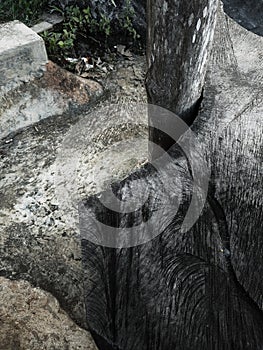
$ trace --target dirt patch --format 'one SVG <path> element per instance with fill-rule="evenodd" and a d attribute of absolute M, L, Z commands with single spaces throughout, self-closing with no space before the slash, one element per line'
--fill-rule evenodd
<path fill-rule="evenodd" d="M 66 314 L 61 308 L 58 302 L 52 295 L 37 288 L 33 288 L 28 282 L 22 281 L 11 281 L 4 278 L 0 278 L 0 325 L 1 329 L 0 334 L 0 350 L 49 350 L 53 349 L 84 350 L 96 350 L 97 348 L 88 332 L 78 327 Z"/>

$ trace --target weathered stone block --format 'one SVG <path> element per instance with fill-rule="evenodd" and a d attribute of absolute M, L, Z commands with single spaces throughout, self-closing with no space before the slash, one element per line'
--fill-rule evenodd
<path fill-rule="evenodd" d="M 42 21 L 44 22 L 41 22 L 37 24 L 32 27 L 31 26 L 31 30 L 32 30 L 37 33 L 41 33 L 45 31 L 50 30 L 53 26 L 54 25 L 46 21 Z"/>
<path fill-rule="evenodd" d="M 0 90 L 9 83 L 16 81 L 27 81 L 34 77 L 41 76 L 42 73 L 47 62 L 47 55 L 43 39 L 32 30 L 22 23 L 18 21 L 16 21 L 5 23 L 0 25 Z"/>
<path fill-rule="evenodd" d="M 101 85 L 97 82 L 79 77 L 63 69 L 49 61 L 46 65 L 44 75 L 40 78 L 31 79 L 27 84 L 9 84 L 8 88 L 2 85 L 2 92 L 0 87 L 0 138 L 6 137 L 9 134 L 27 126 L 49 117 L 69 112 L 74 110 L 74 116 L 77 111 L 82 109 L 90 103 L 100 97 L 103 92 Z"/>

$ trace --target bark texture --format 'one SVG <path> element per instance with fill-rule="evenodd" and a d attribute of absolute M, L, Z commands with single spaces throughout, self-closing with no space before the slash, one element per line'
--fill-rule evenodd
<path fill-rule="evenodd" d="M 210 0 L 174 1 L 148 0 L 147 6 L 148 26 L 148 33 L 147 56 L 148 70 L 146 82 L 146 86 L 148 97 L 148 103 L 163 107 L 176 114 L 182 118 L 188 125 L 192 124 L 197 114 L 201 99 L 208 58 L 212 45 L 218 5 L 218 0 Z M 155 120 L 153 111 L 149 111 L 149 138 L 153 143 L 149 143 L 149 153 L 151 158 L 158 158 L 160 154 L 152 145 L 156 144 L 167 150 L 173 145 L 175 140 L 172 140 L 159 130 L 158 123 L 166 123 L 165 118 L 161 116 Z"/>
<path fill-rule="evenodd" d="M 203 86 L 208 55 L 211 47 L 214 31 L 218 1 L 214 0 L 172 1 L 148 0 L 148 35 L 147 56 L 148 66 L 147 83 L 146 85 L 148 94 L 149 102 L 165 108 L 181 116 L 189 115 L 200 97 Z"/>
<path fill-rule="evenodd" d="M 263 313 L 262 256 L 263 252 L 262 231 L 263 212 L 262 207 L 262 138 L 263 132 L 262 115 L 263 111 L 262 94 L 262 65 L 261 54 L 263 46 L 263 39 L 248 32 L 229 19 L 220 9 L 214 44 L 205 80 L 203 102 L 198 115 L 192 127 L 205 151 L 205 156 L 211 169 L 211 177 L 205 206 L 200 217 L 193 227 L 183 234 L 180 228 L 191 201 L 193 185 L 192 174 L 184 155 L 177 154 L 174 165 L 174 177 L 181 181 L 183 194 L 180 208 L 174 215 L 174 219 L 157 238 L 143 245 L 133 248 L 116 250 L 102 247 L 83 241 L 83 260 L 86 274 L 86 303 L 88 312 L 88 323 L 95 332 L 100 349 L 145 350 L 212 350 L 262 350 L 263 338 Z M 148 218 L 156 208 L 161 185 L 148 168 L 130 176 L 127 180 L 115 186 L 115 191 L 121 200 L 132 187 L 132 182 L 139 177 L 145 179 L 145 189 L 150 182 L 153 191 L 148 210 Z M 100 207 L 94 207 L 94 200 L 91 208 L 99 213 L 99 218 L 119 227 L 138 224 L 138 215 L 145 220 L 145 210 L 137 211 L 136 215 L 116 215 Z M 159 80 L 161 99 L 155 93 L 152 102 L 165 101 L 167 97 L 163 94 L 168 82 Z M 179 188 L 175 187 L 171 192 L 176 194 Z M 105 347 L 105 339 L 110 347 Z M 190 82 L 182 82 L 187 86 Z"/>

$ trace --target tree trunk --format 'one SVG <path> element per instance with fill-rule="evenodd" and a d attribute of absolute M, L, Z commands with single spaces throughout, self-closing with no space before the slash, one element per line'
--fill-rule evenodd
<path fill-rule="evenodd" d="M 156 238 L 140 246 L 115 250 L 113 273 L 111 261 L 112 252 L 83 240 L 83 257 L 87 280 L 86 289 L 87 320 L 90 326 L 100 337 L 100 349 L 143 350 L 212 350 L 261 350 L 263 342 L 263 292 L 262 267 L 263 244 L 262 233 L 263 209 L 262 158 L 263 112 L 262 89 L 263 74 L 261 53 L 263 48 L 263 39 L 246 31 L 230 19 L 220 9 L 212 53 L 208 62 L 204 85 L 204 96 L 201 108 L 192 126 L 198 141 L 204 149 L 204 155 L 211 170 L 211 175 L 206 203 L 198 220 L 186 233 L 180 229 L 192 199 L 194 184 L 192 171 L 183 155 L 177 156 L 171 164 L 174 168 L 173 178 L 182 184 L 181 204 L 172 221 Z M 156 59 L 152 58 L 147 84 L 151 101 L 173 110 L 182 116 L 198 98 L 205 79 L 190 67 L 191 56 L 183 55 L 187 69 L 182 70 L 171 65 L 167 68 L 174 80 L 166 72 L 157 47 L 155 47 Z M 161 183 L 158 179 L 153 184 L 153 177 L 148 167 L 148 172 L 142 169 L 119 184 L 114 185 L 119 198 L 123 198 L 136 179 L 145 177 L 145 189 L 150 182 L 153 192 L 152 196 L 158 203 Z M 111 218 L 112 213 L 94 204 L 94 200 L 90 209 L 98 212 L 106 218 L 105 223 L 111 219 L 121 227 L 127 224 L 131 227 L 131 220 L 122 221 Z M 148 219 L 156 209 L 155 202 L 150 202 L 148 209 Z M 110 327 L 113 322 L 111 314 L 114 303 L 114 333 Z M 198 69 L 198 57 L 194 51 L 194 67 Z M 177 87 L 181 85 L 185 94 L 178 90 L 167 87 Z M 179 188 L 173 187 L 169 194 L 176 194 Z M 165 45 L 165 40 L 158 42 L 164 51 Z M 103 344 L 104 338 L 110 344 L 107 349 Z M 197 79 L 197 83 L 193 85 L 192 74 Z M 192 27 L 196 28 L 198 21 L 197 17 Z M 113 276 L 115 281 L 112 288 L 110 281 Z M 160 91 L 152 89 L 156 83 Z M 142 209 L 141 216 L 145 219 L 145 213 Z M 132 218 L 138 219 L 139 211 Z M 161 73 L 169 80 L 161 79 Z M 151 82 L 150 76 L 157 77 Z M 204 58 L 199 47 L 199 55 Z M 199 154 L 195 160 L 199 164 Z M 135 233 L 140 227 L 135 225 Z M 159 75 L 158 62 L 161 66 Z M 96 234 L 96 224 L 93 228 Z M 196 2 L 192 1 L 187 6 Z"/>
<path fill-rule="evenodd" d="M 180 116 L 190 126 L 197 115 L 199 103 L 201 98 L 208 58 L 212 44 L 216 19 L 216 13 L 218 5 L 218 0 L 207 0 L 179 1 L 169 0 L 165 1 L 159 0 L 148 0 L 148 33 L 147 56 L 148 70 L 146 82 L 146 87 L 148 95 L 148 103 L 162 107 Z M 150 127 L 149 134 L 150 141 L 161 146 L 166 150 L 170 148 L 174 141 L 169 138 L 154 127 L 158 124 L 149 111 L 149 123 Z M 150 147 L 150 156 L 155 157 L 154 152 Z"/>

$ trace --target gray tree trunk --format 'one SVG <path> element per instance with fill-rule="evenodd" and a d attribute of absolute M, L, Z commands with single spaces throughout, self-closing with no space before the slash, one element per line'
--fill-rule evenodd
<path fill-rule="evenodd" d="M 164 1 L 160 0 L 148 0 L 148 34 L 147 57 L 148 64 L 147 85 L 147 90 L 150 103 L 156 104 L 180 115 L 187 114 L 193 107 L 201 96 L 207 64 L 207 60 L 212 43 L 216 18 L 216 12 L 218 4 L 218 0 L 207 0 L 179 1 L 168 0 Z"/>
<path fill-rule="evenodd" d="M 212 54 L 207 63 L 207 70 L 204 80 L 205 69 L 198 71 L 206 62 L 201 46 L 194 46 L 192 41 L 207 46 L 200 31 L 193 41 L 197 27 L 210 37 L 216 3 L 210 2 L 210 24 L 199 28 L 198 20 L 208 2 L 198 2 L 202 9 L 196 7 L 195 23 L 190 25 L 190 34 L 178 23 L 183 17 L 184 6 L 188 17 L 196 2 L 176 2 L 178 7 L 172 2 L 159 3 L 155 9 L 160 17 L 153 12 L 150 22 L 150 36 L 157 37 L 156 42 L 152 41 L 153 58 L 148 55 L 149 69 L 147 84 L 150 102 L 163 106 L 183 116 L 198 99 L 204 87 L 204 97 L 200 110 L 192 126 L 198 141 L 202 145 L 211 173 L 207 198 L 201 216 L 187 232 L 181 232 L 181 226 L 192 199 L 193 185 L 192 172 L 183 155 L 175 156 L 173 177 L 181 182 L 183 191 L 181 205 L 173 220 L 158 237 L 143 245 L 121 250 L 97 247 L 83 240 L 83 255 L 87 281 L 86 300 L 89 326 L 102 338 L 100 349 L 143 350 L 236 350 L 262 350 L 263 338 L 263 296 L 262 265 L 263 247 L 262 232 L 263 228 L 262 191 L 262 141 L 263 130 L 262 115 L 263 111 L 262 88 L 263 75 L 261 54 L 263 46 L 263 39 L 246 31 L 230 19 L 220 10 L 216 29 Z M 153 191 L 153 200 L 158 198 L 160 183 L 154 183 L 151 172 L 140 171 L 114 187 L 120 199 L 131 187 L 134 179 L 145 177 L 145 189 L 150 182 Z M 130 227 L 133 218 L 138 221 L 139 212 L 125 221 L 100 206 L 96 207 L 93 200 L 91 207 L 106 221 L 121 227 L 126 223 Z M 178 61 L 182 64 L 177 66 L 176 56 L 171 54 L 164 33 L 171 25 L 178 42 L 184 41 Z M 182 15 L 174 23 L 166 8 Z M 148 207 L 148 216 L 156 209 L 154 201 Z M 167 30 L 171 46 L 175 49 L 171 33 Z M 178 187 L 173 187 L 170 194 L 175 194 Z M 103 339 L 107 339 L 109 345 L 103 345 Z M 145 211 L 140 214 L 145 220 Z M 195 161 L 200 162 L 197 154 Z M 161 21 L 166 14 L 166 21 Z M 159 24 L 154 27 L 155 20 Z"/>
<path fill-rule="evenodd" d="M 149 103 L 163 107 L 183 118 L 186 123 L 190 125 L 196 116 L 202 92 L 208 59 L 212 44 L 216 19 L 216 13 L 218 5 L 218 0 L 202 0 L 182 1 L 166 0 L 168 1 L 156 0 L 148 0 L 148 33 L 147 56 L 148 70 L 146 82 Z M 170 140 L 157 130 L 150 128 L 149 132 L 150 136 L 150 140 L 166 149 L 172 145 Z M 155 124 L 150 112 L 149 117 L 150 124 Z M 154 157 L 152 148 L 149 153 Z"/>

